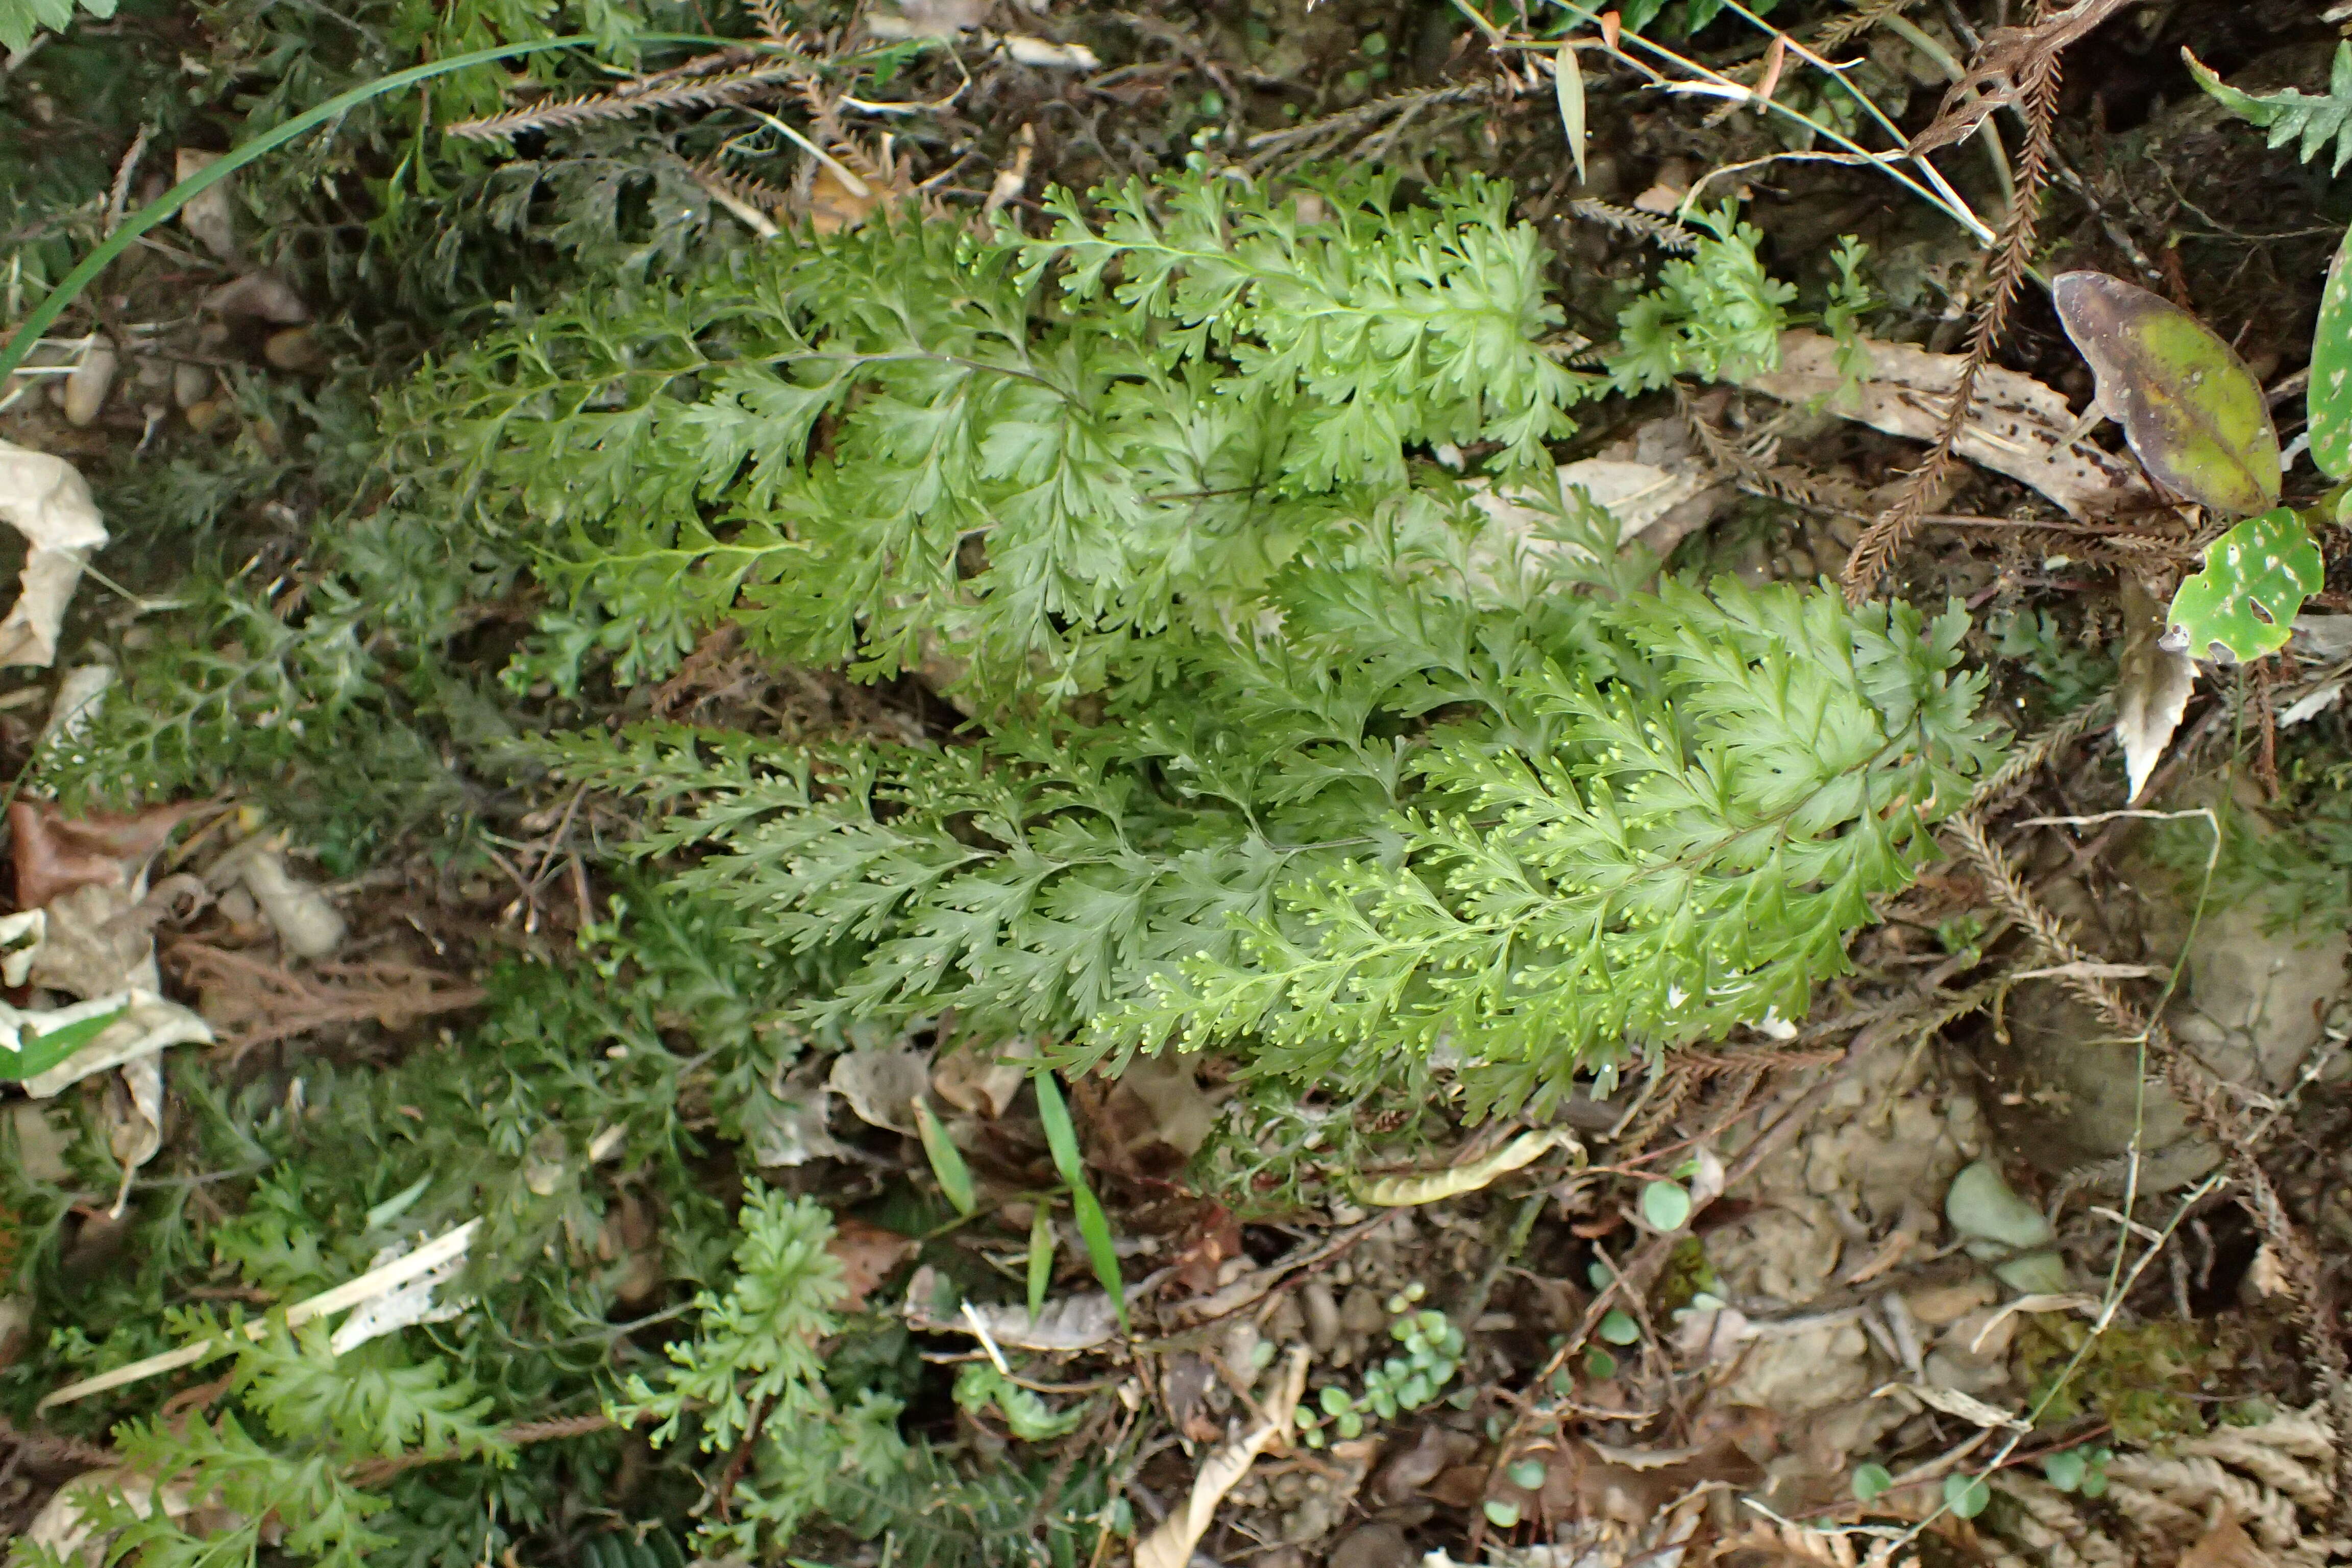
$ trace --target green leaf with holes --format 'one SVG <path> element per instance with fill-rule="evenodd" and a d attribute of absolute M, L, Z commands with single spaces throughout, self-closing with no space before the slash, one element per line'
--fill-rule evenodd
<path fill-rule="evenodd" d="M 2204 569 L 2180 585 L 2168 612 L 2168 627 L 2193 657 L 2220 658 L 2217 648 L 2243 662 L 2276 651 L 2289 640 L 2294 620 L 2305 597 L 2321 587 L 2325 577 L 2321 556 L 2299 514 L 2284 506 L 2235 526 L 2207 548 Z"/>
<path fill-rule="evenodd" d="M 2095 373 L 2097 406 L 2121 426 L 2133 451 L 2150 476 L 2166 488 L 2223 516 L 2243 516 L 2276 505 L 2280 491 L 2279 447 L 2263 389 L 2235 351 L 2193 315 L 2147 289 L 2100 272 L 2074 271 L 2060 274 L 2052 285 L 2053 303 L 2069 336 Z"/>
<path fill-rule="evenodd" d="M 2312 344 L 2307 405 L 2310 447 L 2315 465 L 2336 479 L 2352 478 L 2352 228 L 2348 230 L 2328 273 Z"/>

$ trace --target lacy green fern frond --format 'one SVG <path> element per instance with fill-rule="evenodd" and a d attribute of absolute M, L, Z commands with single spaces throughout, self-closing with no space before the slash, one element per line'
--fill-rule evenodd
<path fill-rule="evenodd" d="M 432 1457 L 512 1457 L 513 1447 L 485 1418 L 492 1404 L 440 1360 L 410 1363 L 400 1356 L 395 1343 L 380 1340 L 339 1354 L 331 1347 L 329 1325 L 317 1321 L 289 1333 L 283 1329 L 240 1352 L 232 1386 L 247 1407 L 263 1415 L 279 1438 L 311 1442 L 330 1434 L 348 1452 L 394 1457 L 416 1449 Z"/>
<path fill-rule="evenodd" d="M 704 1451 L 727 1451 L 748 1432 L 777 1413 L 785 1416 L 777 1432 L 785 1433 L 824 1402 L 818 1342 L 838 1329 L 832 1310 L 845 1292 L 841 1265 L 826 1250 L 834 1230 L 830 1213 L 805 1197 L 790 1199 L 753 1181 L 746 1191 L 735 1255 L 737 1278 L 723 1297 L 706 1292 L 697 1299 L 701 1314 L 697 1337 L 667 1347 L 673 1365 L 657 1388 L 641 1375 L 632 1375 L 614 1417 L 627 1424 L 651 1415 L 661 1418 L 652 1436 L 657 1444 L 675 1438 L 689 1410 L 694 1411 Z"/>
<path fill-rule="evenodd" d="M 1398 859 L 1353 858 L 1324 879 L 1285 883 L 1279 914 L 1250 928 L 1238 963 L 1204 950 L 1123 1013 L 1095 1018 L 1089 1034 L 1099 1047 L 1256 1041 L 1262 1066 L 1298 1076 L 1371 1082 L 1386 1063 L 1443 1052 L 1460 1064 L 1476 1105 L 1508 1109 L 1557 1098 L 1576 1068 L 1615 1058 L 1629 1047 L 1715 1037 L 1735 1025 L 1803 1016 L 1814 984 L 1844 968 L 1844 939 L 1871 918 L 1869 899 L 1901 888 L 1931 848 L 1927 825 L 1965 802 L 1969 780 L 1994 758 L 1990 730 L 1973 716 L 1979 679 L 1951 675 L 1965 619 L 1954 613 L 1926 627 L 1908 608 L 1845 611 L 1832 595 L 1719 585 L 1707 595 L 1672 583 L 1605 613 L 1606 629 L 1635 656 L 1612 682 L 1554 668 L 1530 693 L 1538 710 L 1561 721 L 1565 743 L 1549 755 L 1444 742 L 1417 767 L 1437 803 L 1397 818 Z"/>
<path fill-rule="evenodd" d="M 765 752 L 739 743 L 704 757 L 689 732 L 642 732 L 617 751 L 578 742 L 558 758 L 565 772 L 686 805 L 650 833 L 646 849 L 705 848 L 679 885 L 735 906 L 754 942 L 859 955 L 810 1017 L 905 1021 L 949 1008 L 980 1032 L 1056 1037 L 1072 1066 L 1169 1046 L 1234 1045 L 1268 1070 L 1358 1088 L 1458 1065 L 1483 1103 L 1516 1106 L 1641 1043 L 1674 1044 L 1804 1011 L 1811 986 L 1842 969 L 1844 940 L 1927 853 L 1927 825 L 1958 804 L 1994 749 L 1974 712 L 1978 679 L 1954 673 L 1962 618 L 1840 606 L 1833 596 L 1668 585 L 1614 605 L 1569 599 L 1546 621 L 1482 604 L 1475 585 L 1309 559 L 1269 584 L 1280 634 L 1191 642 L 1176 676 L 1100 728 L 1000 729 L 976 746 Z"/>
<path fill-rule="evenodd" d="M 1717 379 L 1778 365 L 1780 334 L 1787 324 L 1784 307 L 1797 296 L 1794 286 L 1769 279 L 1758 254 L 1762 231 L 1738 220 L 1735 208 L 1727 202 L 1721 210 L 1696 214 L 1701 235 L 1689 259 L 1672 261 L 1660 270 L 1659 286 L 1620 313 L 1620 350 L 1609 365 L 1618 389 L 1630 393 L 1662 388 L 1684 374 Z"/>
<path fill-rule="evenodd" d="M 230 1413 L 210 1420 L 195 1415 L 180 1422 L 132 1421 L 116 1428 L 126 1475 L 160 1478 L 157 1485 L 178 1489 L 228 1522 L 198 1532 L 183 1514 L 155 1505 L 152 1493 L 136 1502 L 110 1485 L 95 1488 L 88 1495 L 86 1515 L 100 1532 L 110 1534 L 112 1559 L 176 1568 L 222 1568 L 239 1562 L 252 1568 L 264 1555 L 264 1531 L 271 1531 L 274 1549 L 324 1568 L 364 1568 L 371 1553 L 392 1541 L 365 1522 L 385 1507 L 385 1499 L 352 1487 L 342 1476 L 345 1458 L 327 1447 L 289 1455 L 261 1443 Z"/>
<path fill-rule="evenodd" d="M 2268 146 L 2273 149 L 2299 142 L 2299 161 L 2308 163 L 2333 143 L 2332 174 L 2339 174 L 2352 156 L 2352 44 L 2340 44 L 2333 62 L 2328 88 L 2323 95 L 2312 95 L 2292 88 L 2267 94 L 2250 94 L 2223 81 L 2218 74 L 2182 50 L 2196 79 L 2203 89 L 2234 114 L 2268 132 Z"/>
<path fill-rule="evenodd" d="M 1473 182 L 1407 208 L 1384 179 L 1329 184 L 1309 193 L 1325 216 L 1309 225 L 1288 200 L 1189 175 L 1104 195 L 1110 212 L 1100 230 L 1066 196 L 1053 238 L 979 241 L 946 226 L 894 222 L 772 247 L 682 289 L 562 308 L 434 370 L 394 411 L 404 440 L 392 467 L 495 538 L 510 538 L 570 599 L 611 620 L 625 680 L 665 675 L 698 630 L 731 618 L 787 657 L 891 674 L 937 649 L 970 662 L 978 683 L 1035 689 L 1029 660 L 1048 658 L 1047 697 L 1093 689 L 1119 650 L 1171 625 L 1213 623 L 1248 597 L 1333 506 L 1363 505 L 1402 480 L 1410 444 L 1493 445 L 1501 468 L 1527 466 L 1592 383 L 1565 367 L 1533 229 L 1507 222 L 1505 188 Z"/>

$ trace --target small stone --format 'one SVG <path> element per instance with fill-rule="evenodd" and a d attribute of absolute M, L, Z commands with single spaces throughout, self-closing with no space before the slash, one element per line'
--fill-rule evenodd
<path fill-rule="evenodd" d="M 1368 1335 L 1377 1333 L 1386 1328 L 1389 1321 L 1379 1294 L 1368 1286 L 1359 1285 L 1349 1290 L 1339 1310 L 1339 1321 L 1345 1330 L 1354 1334 Z"/>
<path fill-rule="evenodd" d="M 1311 1281 L 1300 1291 L 1300 1301 L 1305 1316 L 1305 1328 L 1308 1345 L 1318 1354 L 1328 1354 L 1337 1344 L 1342 1327 L 1339 1310 L 1328 1286 L 1320 1281 Z"/>
<path fill-rule="evenodd" d="M 286 372 L 306 374 L 323 369 L 329 359 L 308 328 L 295 327 L 273 333 L 265 344 L 264 356 L 271 365 Z"/>
<path fill-rule="evenodd" d="M 109 340 L 100 337 L 87 350 L 78 366 L 65 378 L 62 398 L 63 414 L 68 424 L 78 427 L 90 426 L 101 410 L 111 389 L 120 365 L 120 357 Z"/>
<path fill-rule="evenodd" d="M 1783 581 L 1801 583 L 1809 582 L 1818 574 L 1818 567 L 1811 552 L 1804 548 L 1791 546 L 1781 558 L 1779 574 Z"/>
<path fill-rule="evenodd" d="M 1396 1524 L 1386 1522 L 1376 1522 L 1358 1527 L 1338 1542 L 1326 1560 L 1328 1568 L 1411 1568 L 1420 1559 Z"/>
<path fill-rule="evenodd" d="M 175 405 L 184 411 L 205 400 L 215 386 L 214 374 L 208 366 L 183 362 L 173 367 L 172 377 L 173 398 Z"/>
<path fill-rule="evenodd" d="M 1999 1292 L 1994 1281 L 1979 1274 L 1954 1284 L 1921 1287 L 1904 1293 L 1904 1302 L 1914 1321 L 1924 1327 L 1939 1328 L 1956 1321 L 1978 1308 L 1996 1301 Z"/>
<path fill-rule="evenodd" d="M 1277 1345 L 1290 1344 L 1303 1338 L 1305 1333 L 1305 1321 L 1297 1300 L 1292 1295 L 1285 1293 L 1265 1316 L 1260 1336 Z"/>
<path fill-rule="evenodd" d="M 184 410 L 184 416 L 193 431 L 202 434 L 219 423 L 227 411 L 225 402 L 217 399 L 204 399 Z"/>

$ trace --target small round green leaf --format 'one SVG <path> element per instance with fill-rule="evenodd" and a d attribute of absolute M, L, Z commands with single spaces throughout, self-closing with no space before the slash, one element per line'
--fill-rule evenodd
<path fill-rule="evenodd" d="M 2281 649 L 2289 639 L 2295 616 L 2306 596 L 2323 587 L 2325 572 L 2320 553 L 2302 519 L 2293 509 L 2282 507 L 2235 526 L 2207 548 L 2204 569 L 2180 584 L 2168 613 L 2168 626 L 2193 657 L 2218 658 L 2215 647 L 2242 662 Z"/>
<path fill-rule="evenodd" d="M 2223 516 L 2244 516 L 2275 505 L 2280 492 L 2279 447 L 2263 388 L 2232 348 L 2195 316 L 2147 289 L 2096 271 L 2069 271 L 2053 279 L 2052 299 L 2066 331 L 2095 373 L 2097 405 L 2118 423 L 2145 469 L 2164 487 Z"/>
<path fill-rule="evenodd" d="M 1336 1385 L 1323 1387 L 1318 1396 L 1320 1406 L 1325 1413 L 1335 1416 L 1350 1410 L 1353 1401 L 1345 1390 Z"/>
<path fill-rule="evenodd" d="M 2086 1499 L 2095 1500 L 2104 1496 L 2108 1487 L 2108 1479 L 2104 1468 L 2097 1465 L 2092 1465 L 2086 1469 L 2080 1481 L 2079 1488 L 2080 1494 Z"/>
<path fill-rule="evenodd" d="M 1604 1380 L 1616 1376 L 1619 1365 L 1614 1356 L 1608 1352 L 1598 1347 L 1591 1347 L 1587 1351 L 1584 1363 L 1586 1372 L 1592 1379 Z"/>
<path fill-rule="evenodd" d="M 1515 1527 L 1520 1521 L 1520 1510 L 1516 1503 L 1502 1500 L 1488 1499 L 1483 1503 L 1483 1510 L 1487 1520 L 1497 1528 L 1507 1529 Z"/>
<path fill-rule="evenodd" d="M 2327 275 L 2312 345 L 2307 404 L 2310 448 L 2315 462 L 2323 471 L 2337 479 L 2352 478 L 2352 268 L 2346 259 L 2352 255 L 2352 228 L 2348 230 Z"/>
<path fill-rule="evenodd" d="M 1523 1458 L 1508 1467 L 1507 1473 L 1512 1483 L 1524 1490 L 1536 1491 L 1543 1486 L 1547 1472 L 1544 1465 L 1539 1459 Z"/>
<path fill-rule="evenodd" d="M 1990 1500 L 1990 1488 L 1981 1478 L 1956 1474 L 1946 1477 L 1943 1485 L 1944 1500 L 1950 1511 L 1962 1519 L 1973 1519 L 1982 1512 Z"/>
<path fill-rule="evenodd" d="M 1687 1223 L 1694 1206 L 1688 1190 L 1673 1182 L 1654 1182 L 1644 1188 L 1642 1203 L 1643 1217 L 1656 1230 L 1668 1233 L 1678 1231 Z"/>
<path fill-rule="evenodd" d="M 2054 1489 L 2062 1492 L 2072 1492 L 2083 1482 L 2087 1466 L 2086 1458 L 2081 1449 L 2065 1449 L 2050 1455 L 2043 1459 L 2042 1468 L 2046 1479 Z"/>
<path fill-rule="evenodd" d="M 1853 1495 L 1861 1502 L 1869 1503 L 1889 1489 L 1894 1485 L 1894 1477 L 1885 1466 L 1876 1463 L 1867 1463 L 1856 1468 L 1852 1481 Z"/>
<path fill-rule="evenodd" d="M 1635 1320 L 1622 1310 L 1612 1309 L 1603 1318 L 1598 1327 L 1598 1335 L 1608 1343 L 1622 1346 L 1635 1344 L 1641 1338 L 1641 1330 Z"/>

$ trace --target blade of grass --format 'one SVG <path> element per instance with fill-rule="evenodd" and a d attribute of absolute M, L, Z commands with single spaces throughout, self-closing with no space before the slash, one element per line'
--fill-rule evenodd
<path fill-rule="evenodd" d="M 1056 1246 L 1056 1237 L 1052 1222 L 1050 1203 L 1040 1201 L 1035 1206 L 1031 1233 L 1027 1269 L 1027 1304 L 1033 1323 L 1041 1312 L 1050 1285 Z"/>
<path fill-rule="evenodd" d="M 919 1133 L 932 1170 L 946 1197 L 960 1214 L 970 1216 L 976 1207 L 972 1177 L 967 1163 L 927 1102 L 918 1098 L 913 1103 Z"/>
<path fill-rule="evenodd" d="M 376 97 L 460 69 L 539 52 L 592 45 L 593 37 L 576 35 L 514 43 L 428 62 L 396 71 L 337 96 L 279 124 L 196 172 L 121 221 L 112 233 L 62 279 L 25 319 L 0 350 L 0 378 L 5 378 L 22 363 L 47 329 L 114 260 L 148 231 L 173 216 L 194 196 L 268 153 Z M 646 43 L 720 43 L 690 35 L 654 35 L 638 40 Z"/>
<path fill-rule="evenodd" d="M 1096 1276 L 1109 1295 L 1123 1334 L 1128 1326 L 1124 1289 L 1108 1219 L 1087 1181 L 1074 1127 L 1066 1107 L 1051 1073 L 1040 1073 L 1034 1081 L 1043 1124 L 1055 1168 L 1070 1189 L 1075 1217 Z"/>

